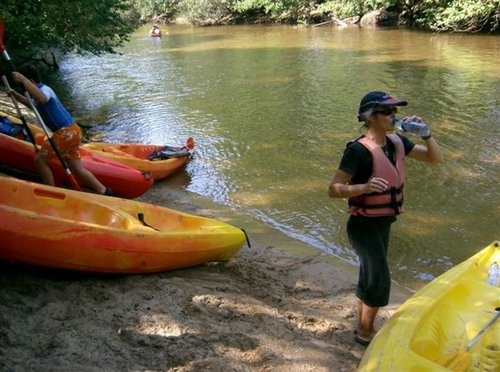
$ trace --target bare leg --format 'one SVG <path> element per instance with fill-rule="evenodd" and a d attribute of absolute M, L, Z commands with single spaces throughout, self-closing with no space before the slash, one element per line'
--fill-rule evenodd
<path fill-rule="evenodd" d="M 106 187 L 89 171 L 82 166 L 80 159 L 67 159 L 68 164 L 71 170 L 75 176 L 84 181 L 86 185 L 87 185 L 97 193 L 102 195 L 106 191 Z"/>
<path fill-rule="evenodd" d="M 40 152 L 38 152 L 35 156 L 34 162 L 37 170 L 41 177 L 43 183 L 47 185 L 54 186 L 55 186 L 55 182 L 53 174 L 51 169 L 48 164 L 48 158 Z"/>
<path fill-rule="evenodd" d="M 379 309 L 379 307 L 371 307 L 365 304 L 360 300 L 358 304 L 358 309 L 362 309 L 358 315 L 359 322 L 357 330 L 359 336 L 364 339 L 371 340 L 375 336 L 376 332 L 374 325 L 375 319 Z"/>
<path fill-rule="evenodd" d="M 361 323 L 363 308 L 363 303 L 358 297 L 357 301 L 358 317 L 358 328 L 355 330 L 358 331 L 359 327 L 359 326 Z"/>

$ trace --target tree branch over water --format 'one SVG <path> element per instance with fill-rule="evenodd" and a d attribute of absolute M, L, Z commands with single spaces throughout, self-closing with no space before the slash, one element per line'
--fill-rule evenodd
<path fill-rule="evenodd" d="M 34 54 L 55 51 L 62 53 L 72 52 L 97 54 L 112 53 L 127 41 L 135 29 L 142 23 L 153 19 L 168 22 L 183 21 L 201 25 L 252 23 L 280 23 L 310 25 L 323 23 L 336 19 L 342 21 L 353 16 L 357 19 L 375 10 L 380 10 L 395 15 L 396 24 L 442 32 L 481 32 L 498 33 L 500 29 L 499 0 L 452 0 L 445 2 L 437 0 L 235 0 L 88 0 L 79 2 L 68 0 L 2 0 L 0 15 L 5 25 L 5 43 L 11 53 L 22 55 L 27 59 Z"/>
<path fill-rule="evenodd" d="M 5 30 L 4 42 L 11 52 L 27 56 L 42 50 L 56 50 L 63 53 L 70 52 L 89 52 L 95 54 L 110 53 L 127 41 L 137 25 L 130 16 L 130 2 L 126 0 L 87 0 L 83 2 L 78 2 L 66 0 L 46 0 L 42 1 L 34 0 L 2 0 L 2 6 L 0 10 L 0 18 L 4 20 Z"/>

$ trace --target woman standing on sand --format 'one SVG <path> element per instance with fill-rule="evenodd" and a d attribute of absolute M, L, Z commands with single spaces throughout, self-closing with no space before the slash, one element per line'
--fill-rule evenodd
<path fill-rule="evenodd" d="M 429 128 L 417 117 L 410 117 L 412 121 L 421 122 L 420 126 L 424 133 L 421 137 L 426 145 L 417 145 L 404 136 L 397 134 L 387 134 L 394 130 L 394 121 L 398 106 L 407 106 L 407 101 L 394 98 L 385 92 L 374 91 L 365 95 L 361 100 L 358 112 L 358 120 L 364 123 L 365 134 L 347 144 L 339 166 L 329 186 L 329 196 L 333 198 L 348 198 L 350 216 L 347 225 L 348 237 L 359 258 L 360 266 L 356 295 L 358 299 L 358 323 L 355 333 L 354 340 L 366 347 L 376 334 L 374 323 L 379 308 L 388 304 L 389 300 L 391 281 L 387 258 L 391 223 L 396 222 L 396 216 L 403 212 L 403 189 L 405 173 L 404 158 L 407 156 L 416 160 L 431 163 L 441 163 L 443 159 L 439 146 L 431 136 Z"/>

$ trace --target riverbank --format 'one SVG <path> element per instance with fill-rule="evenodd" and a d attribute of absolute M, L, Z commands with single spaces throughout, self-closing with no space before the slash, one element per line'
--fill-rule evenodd
<path fill-rule="evenodd" d="M 252 248 L 245 246 L 233 260 L 227 263 L 213 263 L 183 270 L 146 275 L 114 276 L 64 272 L 2 262 L 0 272 L 0 368 L 7 370 L 157 370 L 190 371 L 194 370 L 355 371 L 365 348 L 353 342 L 353 331 L 356 321 L 354 290 L 356 270 L 338 261 L 321 256 L 318 252 L 241 215 L 178 189 L 175 176 L 171 181 L 156 185 L 139 199 L 192 213 L 220 219 L 246 229 L 252 242 Z M 390 305 L 381 312 L 378 322 L 379 327 L 406 296 L 395 289 Z"/>
<path fill-rule="evenodd" d="M 0 370 L 67 370 L 82 371 L 95 370 L 118 371 L 166 370 L 177 371 L 209 370 L 260 371 L 355 371 L 365 349 L 353 341 L 353 330 L 356 323 L 355 296 L 356 268 L 332 257 L 324 257 L 319 251 L 270 228 L 241 212 L 231 210 L 185 190 L 186 174 L 182 172 L 167 180 L 154 185 L 140 200 L 196 214 L 219 219 L 245 229 L 250 237 L 252 246 L 244 246 L 237 256 L 228 263 L 211 263 L 187 269 L 148 275 L 104 275 L 64 272 L 4 262 L 0 262 Z M 382 310 L 377 321 L 380 328 L 409 293 L 395 287 L 389 306 Z M 0 110 L 12 112 L 10 108 L 2 105 Z"/>

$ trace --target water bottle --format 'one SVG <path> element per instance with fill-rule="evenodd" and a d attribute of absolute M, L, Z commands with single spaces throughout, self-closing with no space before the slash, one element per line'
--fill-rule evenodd
<path fill-rule="evenodd" d="M 497 262 L 493 262 L 489 267 L 488 271 L 487 282 L 489 284 L 494 286 L 498 286 L 500 283 L 500 267 Z"/>
<path fill-rule="evenodd" d="M 405 118 L 394 118 L 393 123 L 397 129 L 402 130 L 400 131 L 411 133 L 421 137 L 430 135 L 430 130 L 426 124 L 422 122 L 412 121 Z"/>

